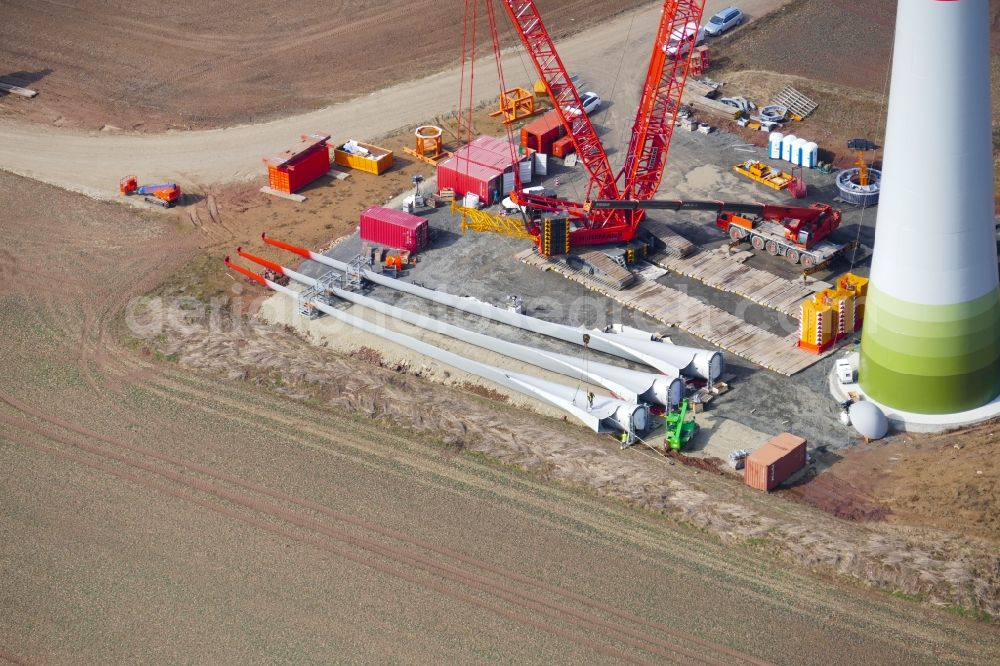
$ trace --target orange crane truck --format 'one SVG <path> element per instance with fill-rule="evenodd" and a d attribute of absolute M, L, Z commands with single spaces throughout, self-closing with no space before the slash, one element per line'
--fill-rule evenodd
<path fill-rule="evenodd" d="M 142 195 L 147 202 L 167 208 L 173 207 L 179 201 L 181 194 L 181 188 L 175 183 L 167 183 L 139 186 L 135 175 L 131 175 L 121 179 L 119 189 L 121 194 L 128 196 L 133 194 Z"/>
<path fill-rule="evenodd" d="M 749 242 L 755 250 L 763 250 L 774 256 L 781 256 L 793 264 L 801 264 L 804 270 L 811 270 L 826 263 L 851 248 L 853 244 L 837 244 L 827 239 L 840 225 L 842 212 L 828 204 L 814 203 L 807 207 L 799 207 L 759 203 L 730 203 L 718 201 L 646 200 L 594 200 L 586 204 L 587 210 L 671 210 L 710 211 L 716 213 L 716 226 L 728 235 L 732 240 Z"/>

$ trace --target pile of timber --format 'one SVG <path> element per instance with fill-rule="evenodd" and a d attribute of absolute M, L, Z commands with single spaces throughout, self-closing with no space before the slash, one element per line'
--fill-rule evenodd
<path fill-rule="evenodd" d="M 814 296 L 814 290 L 804 283 L 779 277 L 769 272 L 744 265 L 738 256 L 729 256 L 716 252 L 699 249 L 685 258 L 661 254 L 649 259 L 655 264 L 678 274 L 694 278 L 714 288 L 736 294 L 761 305 L 781 312 L 795 319 L 800 318 L 801 302 Z"/>
<path fill-rule="evenodd" d="M 689 79 L 685 85 L 682 95 L 681 102 L 690 108 L 729 119 L 735 119 L 741 112 L 737 108 L 709 98 L 717 92 L 717 88 L 698 81 Z"/>
<path fill-rule="evenodd" d="M 611 286 L 617 285 L 615 289 L 623 289 L 635 283 L 635 275 L 627 268 L 622 266 L 600 250 L 580 251 L 578 256 L 597 272 L 590 274 L 596 277 L 601 277 Z"/>
<path fill-rule="evenodd" d="M 832 349 L 823 354 L 813 354 L 797 348 L 798 332 L 783 336 L 775 334 L 748 323 L 727 312 L 677 290 L 640 278 L 634 287 L 623 291 L 612 289 L 591 279 L 583 272 L 568 270 L 566 263 L 549 261 L 531 248 L 514 255 L 519 261 L 544 270 L 553 270 L 602 294 L 668 325 L 674 325 L 727 351 L 773 371 L 789 376 L 799 372 L 834 353 Z"/>
<path fill-rule="evenodd" d="M 643 228 L 655 238 L 654 246 L 671 257 L 680 258 L 686 257 L 694 253 L 697 248 L 693 243 L 674 230 L 662 221 L 647 218 L 642 221 Z"/>

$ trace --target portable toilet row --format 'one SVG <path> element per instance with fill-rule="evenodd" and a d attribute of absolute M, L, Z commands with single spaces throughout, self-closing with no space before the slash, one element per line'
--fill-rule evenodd
<path fill-rule="evenodd" d="M 768 154 L 771 159 L 782 159 L 796 165 L 812 169 L 818 162 L 818 144 L 798 137 L 793 134 L 785 135 L 780 132 L 773 132 L 769 135 Z"/>

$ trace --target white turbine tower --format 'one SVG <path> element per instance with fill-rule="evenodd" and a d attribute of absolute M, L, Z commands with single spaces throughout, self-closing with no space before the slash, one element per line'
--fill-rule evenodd
<path fill-rule="evenodd" d="M 859 381 L 865 395 L 893 411 L 922 415 L 952 415 L 982 407 L 1000 395 L 1000 296 L 994 223 L 993 160 L 992 153 L 988 0 L 900 0 L 898 7 L 882 179 L 870 283 L 862 336 Z"/>

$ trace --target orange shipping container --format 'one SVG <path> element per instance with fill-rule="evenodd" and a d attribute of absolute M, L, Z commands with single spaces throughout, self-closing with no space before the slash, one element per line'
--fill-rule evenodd
<path fill-rule="evenodd" d="M 748 486 L 759 490 L 770 491 L 806 465 L 806 439 L 787 433 L 780 433 L 748 456 L 745 463 L 745 481 Z"/>
<path fill-rule="evenodd" d="M 551 153 L 553 142 L 564 136 L 566 131 L 557 113 L 553 110 L 521 128 L 521 145 L 525 148 L 529 148 L 545 154 Z"/>
<path fill-rule="evenodd" d="M 552 143 L 552 155 L 559 158 L 564 158 L 569 154 L 575 151 L 575 145 L 571 136 L 567 135 L 557 140 Z"/>

